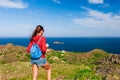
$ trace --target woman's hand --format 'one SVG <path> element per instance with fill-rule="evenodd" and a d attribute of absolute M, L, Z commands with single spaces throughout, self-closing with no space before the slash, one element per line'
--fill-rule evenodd
<path fill-rule="evenodd" d="M 49 46 L 48 42 L 47 44 L 46 42 L 46 48 L 50 47 Z"/>

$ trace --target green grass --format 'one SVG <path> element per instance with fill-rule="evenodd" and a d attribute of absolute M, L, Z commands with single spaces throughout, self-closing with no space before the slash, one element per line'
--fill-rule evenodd
<path fill-rule="evenodd" d="M 104 77 L 100 75 L 96 73 L 96 69 L 98 66 L 93 63 L 97 61 L 100 59 L 106 58 L 110 55 L 108 53 L 102 50 L 96 49 L 87 53 L 83 52 L 68 52 L 56 51 L 52 50 L 46 54 L 47 61 L 51 64 L 52 68 L 52 80 L 86 80 L 103 80 L 104 78 Z M 30 55 L 26 53 L 26 49 L 23 47 L 11 45 L 12 46 L 7 46 L 9 47 L 2 51 L 1 52 L 3 53 L 0 53 L 0 80 L 32 80 L 32 70 L 29 60 L 30 62 Z M 38 80 L 46 80 L 46 70 L 40 67 L 38 73 Z M 104 67 L 108 66 L 110 66 L 106 64 L 105 66 L 104 64 L 100 66 Z M 111 67 L 112 66 L 116 66 L 113 64 L 113 65 L 111 63 Z M 118 67 L 119 68 L 120 66 L 116 65 L 117 68 Z M 118 74 L 114 75 L 117 76 L 117 75 Z"/>
<path fill-rule="evenodd" d="M 96 75 L 93 69 L 89 66 L 87 66 L 83 64 L 79 65 L 67 64 L 63 64 L 59 63 L 61 64 L 53 63 L 55 64 L 51 64 L 52 68 L 52 78 L 53 80 L 57 79 L 61 77 L 64 79 L 62 80 L 71 80 L 69 79 L 73 80 L 77 78 L 77 80 L 81 80 L 90 79 L 90 80 L 94 78 L 96 80 L 102 80 L 100 79 L 101 77 L 97 75 Z M 2 76 L 2 78 L 5 78 L 9 80 L 31 80 L 32 78 L 31 70 L 31 66 L 29 62 L 13 62 L 15 63 L 5 64 L 1 65 L 0 68 L 0 76 Z M 38 72 L 39 76 L 38 74 L 38 80 L 46 80 L 46 70 L 44 70 L 44 69 L 40 67 Z"/>

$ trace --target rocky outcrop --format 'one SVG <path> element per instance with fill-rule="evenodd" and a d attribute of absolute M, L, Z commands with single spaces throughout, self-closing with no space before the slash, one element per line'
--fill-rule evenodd
<path fill-rule="evenodd" d="M 120 64 L 120 55 L 114 55 L 112 54 L 109 59 L 110 62 L 116 64 Z"/>
<path fill-rule="evenodd" d="M 4 45 L 0 45 L 0 63 L 4 64 L 7 63 L 15 62 L 20 61 L 24 61 L 29 60 L 29 56 L 25 56 L 27 55 L 26 48 L 22 46 L 16 46 L 10 43 L 11 44 Z"/>
<path fill-rule="evenodd" d="M 109 56 L 99 60 L 94 63 L 95 64 L 97 65 L 96 69 L 96 73 L 104 77 L 105 80 L 120 80 L 120 75 L 119 77 L 120 73 L 120 55 L 116 54 L 113 54 L 109 55 Z"/>

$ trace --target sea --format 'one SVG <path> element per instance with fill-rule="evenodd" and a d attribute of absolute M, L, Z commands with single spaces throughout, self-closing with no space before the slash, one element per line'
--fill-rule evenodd
<path fill-rule="evenodd" d="M 49 48 L 56 50 L 62 50 L 74 52 L 88 52 L 94 49 L 101 49 L 107 52 L 116 54 L 120 54 L 120 37 L 114 38 L 108 37 L 110 38 L 106 37 L 99 38 L 97 37 L 98 38 L 92 37 L 93 38 L 89 37 L 84 37 L 86 38 L 82 37 L 47 37 L 46 40 L 49 45 Z M 29 43 L 30 39 L 29 41 L 29 38 L 0 38 L 0 45 L 5 45 L 9 43 L 11 43 L 15 45 L 23 46 L 27 47 Z M 59 44 L 55 44 L 55 42 L 59 42 Z"/>

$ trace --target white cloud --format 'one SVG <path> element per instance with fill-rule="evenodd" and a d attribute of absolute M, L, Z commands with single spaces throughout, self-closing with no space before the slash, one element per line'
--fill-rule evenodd
<path fill-rule="evenodd" d="M 88 0 L 89 3 L 94 4 L 103 4 L 105 2 L 102 0 Z"/>
<path fill-rule="evenodd" d="M 111 13 L 105 13 L 91 9 L 90 8 L 82 7 L 82 8 L 86 10 L 86 13 L 83 15 L 86 17 L 82 18 L 75 18 L 73 19 L 74 23 L 76 23 L 86 27 L 91 27 L 104 28 L 109 29 L 109 28 L 113 29 L 117 29 L 120 28 L 119 24 L 120 26 L 120 15 L 115 14 Z"/>
<path fill-rule="evenodd" d="M 0 7 L 9 8 L 17 8 L 18 9 L 25 8 L 29 5 L 23 3 L 21 0 L 0 0 Z"/>
<path fill-rule="evenodd" d="M 58 4 L 61 4 L 61 1 L 59 0 L 51 0 L 54 2 Z"/>

